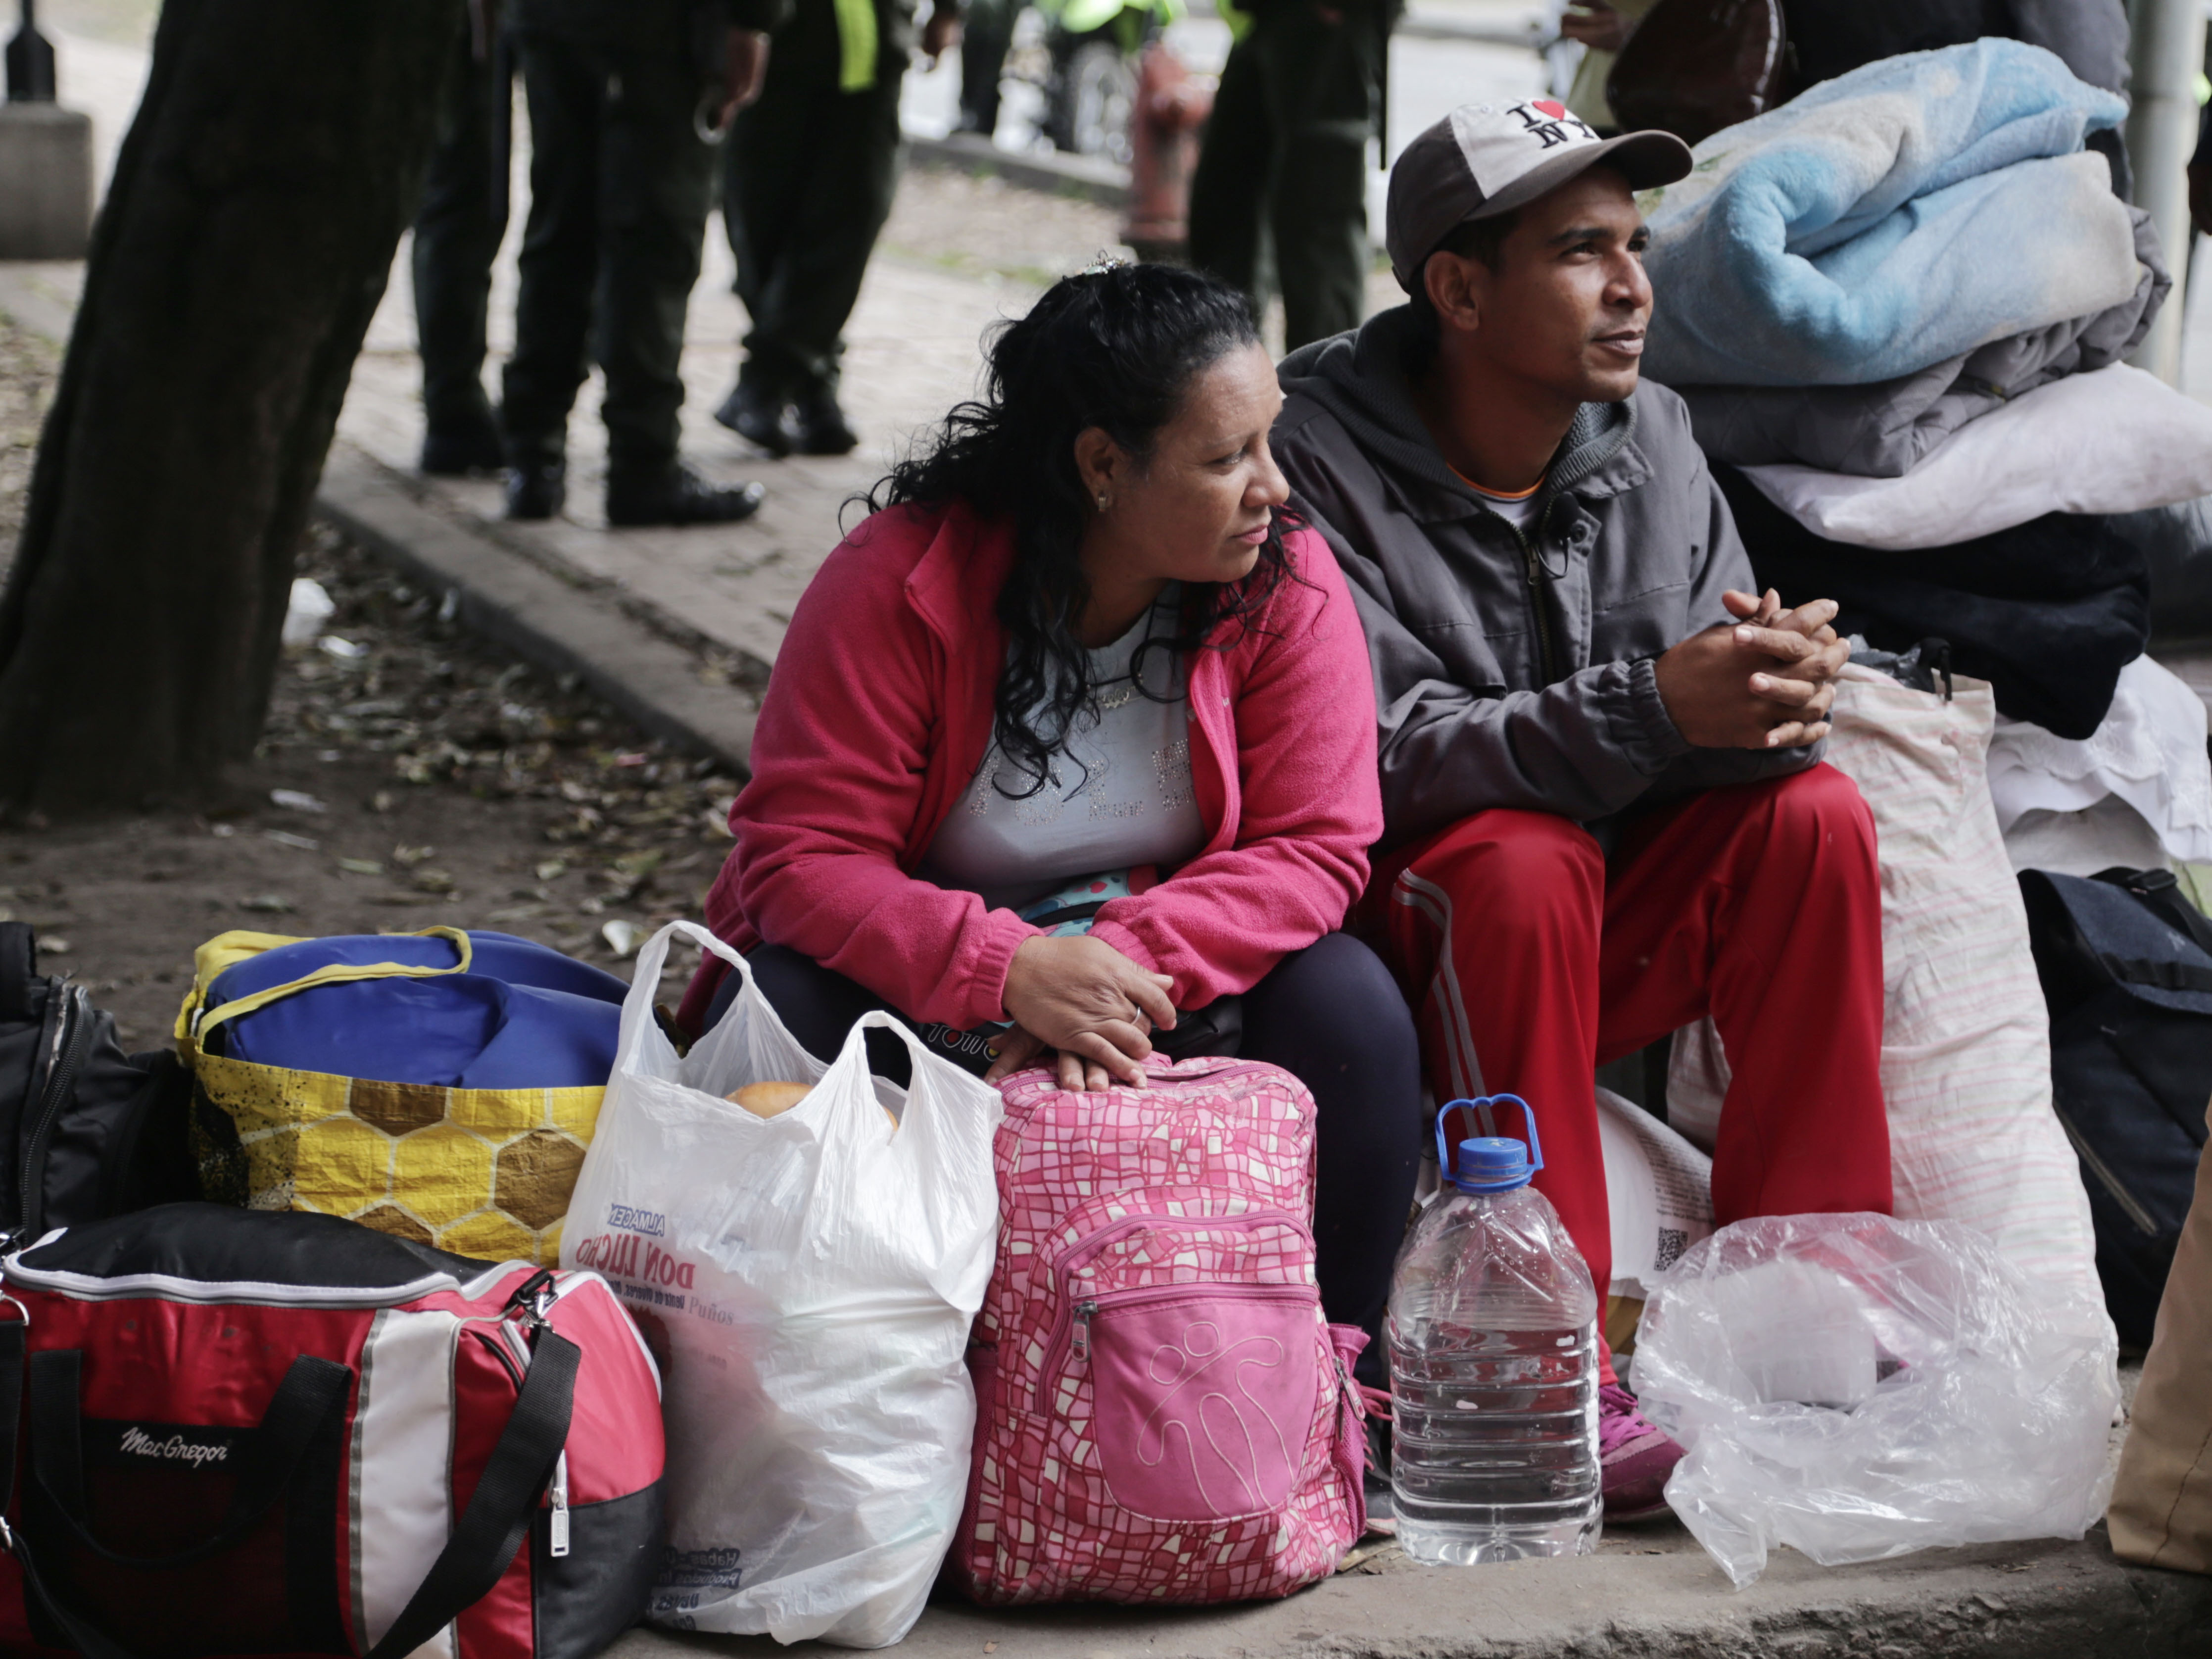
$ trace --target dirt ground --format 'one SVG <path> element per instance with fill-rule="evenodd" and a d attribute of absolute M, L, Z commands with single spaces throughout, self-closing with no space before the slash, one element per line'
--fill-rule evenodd
<path fill-rule="evenodd" d="M 435 603 L 326 528 L 305 538 L 299 573 L 319 581 L 337 605 L 319 645 L 286 658 L 259 754 L 235 776 L 237 808 L 210 815 L 175 812 L 0 830 L 0 916 L 34 925 L 46 969 L 83 982 L 139 1048 L 165 1042 L 201 942 L 232 928 L 300 935 L 411 930 L 434 925 L 495 929 L 540 940 L 623 974 L 635 941 L 672 916 L 696 916 L 730 842 L 723 821 L 737 781 L 646 738 L 588 695 L 564 687 L 438 617 Z M 55 353 L 0 323 L 0 546 L 13 546 L 39 415 L 50 394 Z M 684 946 L 666 981 L 678 990 L 697 954 Z"/>

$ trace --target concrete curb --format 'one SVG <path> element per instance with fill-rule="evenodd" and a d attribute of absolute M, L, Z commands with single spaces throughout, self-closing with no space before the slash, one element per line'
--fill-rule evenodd
<path fill-rule="evenodd" d="M 2112 1556 L 2100 1532 L 2081 1543 L 2044 1541 L 1924 1553 L 1893 1562 L 1825 1571 L 1790 1553 L 1778 1553 L 1759 1583 L 1736 1592 L 1695 1547 L 1670 1548 L 1462 1570 L 1413 1568 L 1347 1571 L 1283 1601 L 1206 1609 L 1155 1610 L 1073 1606 L 982 1610 L 948 1598 L 934 1601 L 898 1650 L 907 1659 L 2183 1659 L 2212 1651 L 2212 1580 L 2124 1565 Z M 703 1654 L 801 1659 L 840 1651 L 808 1642 L 781 1649 L 766 1638 L 714 1638 L 635 1631 L 611 1650 L 607 1659 L 685 1659 Z"/>
<path fill-rule="evenodd" d="M 1117 209 L 1127 205 L 1128 184 L 1127 170 L 1110 162 L 1054 153 L 1019 153 L 1001 149 L 979 136 L 970 134 L 937 138 L 908 136 L 909 159 L 920 165 L 1004 179 L 1015 185 L 1050 193 L 1079 197 Z"/>
<path fill-rule="evenodd" d="M 455 595 L 462 621 L 550 672 L 573 675 L 654 736 L 747 773 L 755 714 L 730 689 L 702 683 L 694 656 L 621 611 L 420 501 L 401 477 L 341 440 L 332 447 L 315 501 L 317 514 L 429 590 Z"/>

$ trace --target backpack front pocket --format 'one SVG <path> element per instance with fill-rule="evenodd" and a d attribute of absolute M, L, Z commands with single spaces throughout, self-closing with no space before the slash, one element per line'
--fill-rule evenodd
<path fill-rule="evenodd" d="M 1203 1285 L 1121 1291 L 1085 1303 L 1077 1310 L 1078 1355 L 1088 1354 L 1094 1413 L 1093 1433 L 1103 1473 L 1114 1501 L 1134 1515 L 1161 1522 L 1211 1522 L 1280 1510 L 1289 1503 L 1301 1480 L 1324 1372 L 1317 1362 L 1318 1295 L 1312 1286 Z"/>

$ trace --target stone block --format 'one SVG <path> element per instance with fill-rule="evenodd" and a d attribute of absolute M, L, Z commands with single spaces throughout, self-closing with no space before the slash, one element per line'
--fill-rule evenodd
<path fill-rule="evenodd" d="M 94 200 L 92 124 L 88 115 L 50 103 L 11 102 L 0 105 L 0 260 L 55 260 L 82 258 L 88 250 Z"/>

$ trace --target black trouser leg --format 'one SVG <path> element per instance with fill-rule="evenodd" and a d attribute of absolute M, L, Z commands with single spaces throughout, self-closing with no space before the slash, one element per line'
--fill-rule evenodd
<path fill-rule="evenodd" d="M 1356 1369 L 1372 1387 L 1388 1385 L 1382 1330 L 1393 1266 L 1409 1214 L 1419 1166 L 1422 1120 L 1418 1036 L 1411 1015 L 1389 969 L 1366 945 L 1346 933 L 1332 933 L 1285 958 L 1244 995 L 1242 1057 L 1277 1065 L 1305 1082 L 1316 1103 L 1317 1177 L 1314 1220 L 1317 1278 L 1328 1319 L 1365 1329 L 1370 1340 Z"/>
<path fill-rule="evenodd" d="M 501 424 L 511 461 L 556 460 L 564 453 L 568 416 L 588 370 L 586 347 L 599 258 L 599 131 L 609 70 L 602 55 L 556 34 L 526 29 L 516 35 L 532 133 L 531 204 L 520 252 L 515 349 L 503 373 Z"/>
<path fill-rule="evenodd" d="M 1314 0 L 1284 0 L 1261 15 L 1225 64 L 1192 189 L 1189 234 L 1191 263 L 1243 289 L 1260 315 L 1267 301 L 1262 243 L 1272 247 L 1274 282 L 1284 297 L 1287 349 L 1358 325 L 1363 312 L 1368 250 L 1365 222 L 1365 160 L 1379 90 L 1382 31 L 1372 15 L 1348 11 L 1332 20 Z"/>
<path fill-rule="evenodd" d="M 839 49 L 833 9 L 826 5 L 806 5 L 773 38 L 769 79 L 761 100 L 739 114 L 731 136 L 725 178 L 724 213 L 738 270 L 736 289 L 750 315 L 745 376 L 788 397 L 836 389 L 844 326 L 855 303 L 878 234 L 889 215 L 903 154 L 897 118 L 902 56 L 886 48 L 879 62 L 875 86 L 858 92 L 838 90 Z"/>
<path fill-rule="evenodd" d="M 1281 5 L 1254 27 L 1276 142 L 1267 189 L 1267 208 L 1278 281 L 1284 299 L 1286 350 L 1358 326 L 1362 318 L 1369 252 L 1365 221 L 1366 146 L 1374 127 L 1384 35 L 1371 13 L 1347 10 L 1332 20 L 1317 3 Z"/>
<path fill-rule="evenodd" d="M 1188 256 L 1193 265 L 1245 292 L 1255 319 L 1263 318 L 1267 297 L 1261 277 L 1261 241 L 1273 145 L 1269 112 L 1255 42 L 1249 33 L 1232 48 L 1223 71 L 1193 179 L 1188 212 Z"/>
<path fill-rule="evenodd" d="M 715 149 L 698 136 L 694 118 L 702 92 L 701 75 L 683 41 L 671 40 L 622 54 L 603 118 L 598 216 L 600 240 L 593 352 L 605 376 L 603 416 L 608 434 L 611 468 L 662 469 L 677 457 L 684 389 L 680 368 L 690 295 L 698 278 L 705 223 L 714 196 Z"/>
<path fill-rule="evenodd" d="M 507 63 L 496 41 L 488 42 L 483 62 L 473 55 L 468 30 L 463 30 L 439 122 L 439 135 L 426 170 L 423 197 L 414 228 L 411 264 L 426 422 L 432 432 L 486 428 L 493 417 L 483 381 L 491 268 L 506 228 L 506 193 L 495 171 L 507 152 L 495 138 L 496 124 L 508 111 L 499 77 Z"/>
<path fill-rule="evenodd" d="M 1000 86 L 1021 0 L 969 0 L 962 17 L 961 65 L 962 72 L 961 106 L 963 125 L 988 137 L 995 131 L 1001 102 Z"/>

